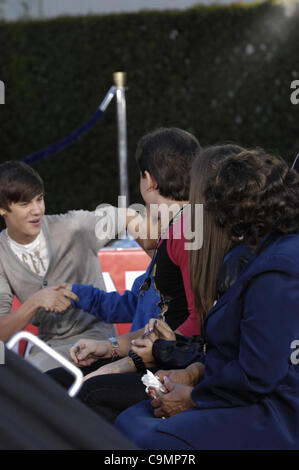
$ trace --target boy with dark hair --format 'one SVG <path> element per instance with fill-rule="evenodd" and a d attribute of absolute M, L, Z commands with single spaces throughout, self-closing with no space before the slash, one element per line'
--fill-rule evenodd
<path fill-rule="evenodd" d="M 56 291 L 53 287 L 65 280 L 71 284 L 76 281 L 86 284 L 92 283 L 101 289 L 105 289 L 103 278 L 97 255 L 99 249 L 108 243 L 116 235 L 108 230 L 103 233 L 95 235 L 97 223 L 106 228 L 116 226 L 107 219 L 117 217 L 117 210 L 109 206 L 109 212 L 70 211 L 66 214 L 45 216 L 44 187 L 42 179 L 32 168 L 21 162 L 11 161 L 0 165 L 0 214 L 4 219 L 7 228 L 0 233 L 0 339 L 5 342 L 15 333 L 32 323 L 39 328 L 39 337 L 64 356 L 69 357 L 69 349 L 82 335 L 91 339 L 107 338 L 115 333 L 114 326 L 101 321 L 79 309 L 72 309 L 70 299 L 79 300 L 77 296 L 65 288 Z M 56 363 L 37 348 L 33 346 L 27 359 L 43 371 L 55 367 Z M 15 312 L 11 312 L 14 295 L 20 300 L 21 305 Z M 63 316 L 57 312 L 68 310 Z"/>
<path fill-rule="evenodd" d="M 193 161 L 201 149 L 197 139 L 191 134 L 178 128 L 161 128 L 141 138 L 137 147 L 136 156 L 140 171 L 140 188 L 141 194 L 148 208 L 153 205 L 157 207 L 162 223 L 162 235 L 140 290 L 139 299 L 136 299 L 136 288 L 134 293 L 137 306 L 133 314 L 138 312 L 138 325 L 142 317 L 144 327 L 150 318 L 158 315 L 157 309 L 153 309 L 153 298 L 152 287 L 155 283 L 161 297 L 160 307 L 168 324 L 173 330 L 177 329 L 182 334 L 192 335 L 198 333 L 197 321 L 195 315 L 193 296 L 191 291 L 188 264 L 188 251 L 184 249 L 185 240 L 183 230 L 180 237 L 175 238 L 174 233 L 177 227 L 182 228 L 182 209 L 188 202 L 190 172 Z M 130 353 L 131 341 L 142 336 L 144 328 L 129 333 L 102 341 L 82 339 L 71 348 L 71 357 L 78 366 L 88 366 L 93 364 L 91 368 L 85 367 L 84 372 L 93 375 L 136 371 L 136 365 Z M 81 300 L 77 302 L 72 300 L 73 305 L 83 308 L 99 318 L 106 320 L 112 318 L 120 323 L 128 312 L 128 292 L 123 297 L 116 293 L 105 293 L 92 286 L 76 284 L 72 285 L 72 290 Z M 116 357 L 123 357 L 115 363 L 110 361 Z M 61 377 L 60 372 L 53 372 L 52 376 L 57 378 L 57 373 Z M 149 296 L 148 310 L 146 310 L 147 296 Z M 142 309 L 138 309 L 139 305 L 143 305 Z M 137 317 L 133 319 L 137 324 Z M 92 372 L 96 367 L 100 369 Z M 163 180 L 159 177 L 163 174 Z"/>
<path fill-rule="evenodd" d="M 160 196 L 175 201 L 188 201 L 189 196 L 190 174 L 190 162 L 199 150 L 199 144 L 196 138 L 191 134 L 181 129 L 175 128 L 160 128 L 145 135 L 139 140 L 136 151 L 136 158 L 140 171 L 140 178 L 142 182 L 149 174 L 156 184 L 156 188 L 159 192 Z"/>

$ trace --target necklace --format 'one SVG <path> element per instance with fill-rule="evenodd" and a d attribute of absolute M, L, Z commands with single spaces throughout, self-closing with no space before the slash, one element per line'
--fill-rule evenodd
<path fill-rule="evenodd" d="M 21 255 L 21 260 L 24 265 L 29 269 L 32 270 L 30 264 L 29 264 L 27 256 L 29 256 L 31 260 L 32 266 L 36 274 L 40 274 L 42 267 L 43 271 L 46 271 L 43 260 L 42 261 L 41 254 L 41 244 L 42 232 L 41 230 L 38 236 L 38 247 L 33 253 L 28 253 L 22 252 Z M 11 245 L 11 241 L 9 237 L 7 232 L 6 231 L 6 236 L 9 247 L 14 251 Z"/>

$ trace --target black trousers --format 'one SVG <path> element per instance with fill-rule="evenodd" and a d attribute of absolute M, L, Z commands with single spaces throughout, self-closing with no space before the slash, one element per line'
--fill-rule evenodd
<path fill-rule="evenodd" d="M 92 409 L 98 414 L 107 420 L 112 423 L 120 413 L 130 406 L 148 398 L 145 392 L 145 387 L 140 379 L 145 373 L 132 372 L 131 373 L 109 374 L 93 377 L 84 383 L 76 398 Z M 65 388 L 69 388 L 74 380 L 72 375 L 62 368 L 56 368 L 45 373 Z M 112 361 L 109 359 L 103 359 L 87 367 L 81 368 L 83 375 L 85 375 Z"/>
<path fill-rule="evenodd" d="M 69 397 L 64 390 L 46 375 L 41 373 L 38 369 L 10 350 L 5 349 L 5 364 L 0 366 L 0 450 L 106 450 L 127 450 L 136 449 L 114 427 L 98 416 L 78 400 Z"/>

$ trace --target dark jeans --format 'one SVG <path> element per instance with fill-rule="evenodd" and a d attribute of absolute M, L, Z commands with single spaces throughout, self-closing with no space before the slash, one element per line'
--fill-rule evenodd
<path fill-rule="evenodd" d="M 92 409 L 98 414 L 107 420 L 112 423 L 121 412 L 132 405 L 149 398 L 145 392 L 145 387 L 140 379 L 145 373 L 133 372 L 131 373 L 109 374 L 93 377 L 84 383 L 77 396 L 78 399 Z M 66 388 L 70 387 L 74 380 L 73 376 L 61 367 L 47 372 L 47 375 Z M 103 359 L 95 363 L 91 366 L 81 368 L 83 375 L 85 375 L 112 361 L 109 359 Z"/>

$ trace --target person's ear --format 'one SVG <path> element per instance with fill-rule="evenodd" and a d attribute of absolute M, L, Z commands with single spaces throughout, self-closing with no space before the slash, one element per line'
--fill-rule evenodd
<path fill-rule="evenodd" d="M 7 213 L 7 211 L 1 207 L 0 208 L 0 216 L 4 217 Z"/>
<path fill-rule="evenodd" d="M 157 189 L 157 183 L 155 179 L 149 172 L 145 170 L 144 174 L 145 174 L 144 178 L 146 178 L 146 187 L 147 191 L 152 191 Z"/>

